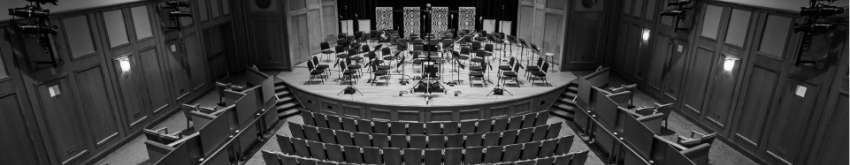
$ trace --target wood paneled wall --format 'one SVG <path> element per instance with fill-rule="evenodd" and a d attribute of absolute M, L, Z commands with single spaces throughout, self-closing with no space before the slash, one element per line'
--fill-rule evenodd
<path fill-rule="evenodd" d="M 802 36 L 792 30 L 793 22 L 798 19 L 797 14 L 786 11 L 714 1 L 697 1 L 692 11 L 696 14 L 686 18 L 685 24 L 691 25 L 687 31 L 673 31 L 672 19 L 661 17 L 655 14 L 664 9 L 665 0 L 637 0 L 618 3 L 621 10 L 611 11 L 619 16 L 616 44 L 611 46 L 616 52 L 606 57 L 606 63 L 613 66 L 618 74 L 631 81 L 638 82 L 644 90 L 663 101 L 676 103 L 680 113 L 706 129 L 720 133 L 723 140 L 760 162 L 774 164 L 809 164 L 846 162 L 843 155 L 848 154 L 847 143 L 847 88 L 847 46 L 843 47 L 842 62 L 820 71 L 807 70 L 794 64 Z M 649 40 L 643 41 L 643 32 L 649 32 Z M 725 68 L 724 64 L 732 64 L 732 68 Z M 846 144 L 837 147 L 832 144 Z"/>
<path fill-rule="evenodd" d="M 0 76 L 0 109 L 5 115 L 2 119 L 0 147 L 13 151 L 0 157 L 3 164 L 88 164 L 139 134 L 140 130 L 171 114 L 181 102 L 190 100 L 209 89 L 210 82 L 233 70 L 211 70 L 211 68 L 225 68 L 233 51 L 227 40 L 232 37 L 230 0 L 192 0 L 192 10 L 199 20 L 182 19 L 183 29 L 179 31 L 163 31 L 157 8 L 159 1 L 146 1 L 116 4 L 52 14 L 51 21 L 59 27 L 59 33 L 51 38 L 52 49 L 61 62 L 55 67 L 36 70 L 26 67 L 24 57 L 37 52 L 22 49 L 15 32 L 7 29 L 7 22 L 0 23 L 4 30 L 0 42 L 0 62 L 5 66 Z"/>
<path fill-rule="evenodd" d="M 538 45 L 544 53 L 552 53 L 556 56 L 549 60 L 561 65 L 560 70 L 579 70 L 592 69 L 601 62 L 603 53 L 600 48 L 606 40 L 606 36 L 611 36 L 598 29 L 605 29 L 608 25 L 605 11 L 610 10 L 605 1 L 579 1 L 557 0 L 519 0 L 517 16 L 518 17 L 517 36 Z"/>

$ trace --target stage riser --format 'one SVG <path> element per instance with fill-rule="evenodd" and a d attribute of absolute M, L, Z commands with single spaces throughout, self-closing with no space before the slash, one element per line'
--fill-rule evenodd
<path fill-rule="evenodd" d="M 297 88 L 290 88 L 293 94 L 301 103 L 305 110 L 310 111 L 335 114 L 369 119 L 386 120 L 419 121 L 419 122 L 442 121 L 457 121 L 475 119 L 485 119 L 520 115 L 533 112 L 544 111 L 553 105 L 566 88 L 566 86 L 557 89 L 531 96 L 504 101 L 480 104 L 470 105 L 449 106 L 445 105 L 437 106 L 402 106 L 380 105 L 351 101 L 342 100 L 323 96 L 301 90 Z"/>

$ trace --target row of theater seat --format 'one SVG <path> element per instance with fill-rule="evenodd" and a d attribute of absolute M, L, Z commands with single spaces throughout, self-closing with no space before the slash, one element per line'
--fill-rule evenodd
<path fill-rule="evenodd" d="M 486 164 L 503 165 L 579 165 L 583 165 L 587 158 L 587 151 L 571 153 L 551 156 L 540 158 L 520 160 L 518 161 L 507 161 L 495 163 L 488 163 Z M 262 156 L 268 165 L 355 165 L 359 163 L 336 162 L 338 161 L 323 160 L 308 158 L 276 152 L 262 151 Z M 426 150 L 426 157 L 424 160 L 424 165 L 440 165 L 442 164 L 449 165 L 466 164 L 459 161 L 449 162 L 446 159 L 438 157 L 434 151 L 430 156 Z M 416 163 L 408 163 L 411 164 L 418 164 Z"/>
<path fill-rule="evenodd" d="M 354 118 L 304 111 L 302 115 L 305 125 L 311 125 L 339 130 L 346 130 L 352 132 L 379 133 L 390 134 L 440 134 L 463 133 L 471 133 L 509 130 L 532 127 L 546 124 L 549 117 L 549 111 L 530 113 L 525 115 L 506 118 L 493 119 L 475 120 L 456 122 L 429 122 L 425 123 L 419 122 L 392 122 L 373 120 L 358 119 Z"/>
<path fill-rule="evenodd" d="M 544 125 L 516 130 L 510 130 L 498 132 L 478 133 L 461 134 L 457 133 L 453 134 L 415 135 L 401 134 L 397 135 L 377 134 L 370 134 L 359 132 L 354 133 L 342 130 L 334 130 L 326 128 L 321 128 L 289 122 L 288 124 L 293 137 L 334 144 L 365 146 L 382 147 L 421 148 L 468 147 L 506 145 L 558 137 L 563 123 L 556 123 L 548 125 Z"/>
<path fill-rule="evenodd" d="M 508 162 L 523 160 L 528 160 L 562 154 L 567 154 L 572 146 L 573 136 L 533 141 L 524 143 L 501 146 L 471 147 L 465 148 L 435 148 L 423 149 L 419 148 L 375 147 L 365 147 L 359 146 L 324 143 L 303 139 L 278 136 L 278 140 L 282 153 L 308 158 L 358 164 L 364 163 L 369 164 L 400 164 L 403 162 L 406 164 L 422 164 L 423 156 L 423 152 L 426 161 L 433 162 L 445 162 L 445 164 L 457 164 L 462 162 L 466 164 Z"/>

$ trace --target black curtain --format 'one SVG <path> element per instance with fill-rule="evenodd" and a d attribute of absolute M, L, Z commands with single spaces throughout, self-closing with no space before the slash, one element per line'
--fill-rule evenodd
<path fill-rule="evenodd" d="M 512 21 L 512 33 L 516 34 L 518 0 L 338 0 L 338 7 L 340 20 L 347 20 L 368 19 L 372 20 L 370 25 L 374 30 L 376 26 L 375 17 L 375 7 L 393 7 L 394 12 L 393 15 L 394 28 L 402 32 L 403 28 L 403 8 L 406 7 L 418 6 L 424 10 L 427 3 L 430 3 L 434 7 L 449 7 L 450 12 L 449 23 L 449 29 L 457 29 L 458 25 L 458 18 L 457 13 L 458 7 L 476 7 L 476 30 L 482 30 L 483 28 L 480 18 L 487 19 L 505 20 Z M 430 29 L 430 23 L 422 22 L 426 26 Z M 355 20 L 355 27 L 359 26 Z"/>

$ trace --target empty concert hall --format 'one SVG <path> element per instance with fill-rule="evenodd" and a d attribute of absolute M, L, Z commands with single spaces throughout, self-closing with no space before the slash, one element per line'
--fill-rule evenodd
<path fill-rule="evenodd" d="M 850 165 L 849 70 L 848 0 L 0 0 L 0 31 L 0 165 L 682 165 Z"/>

